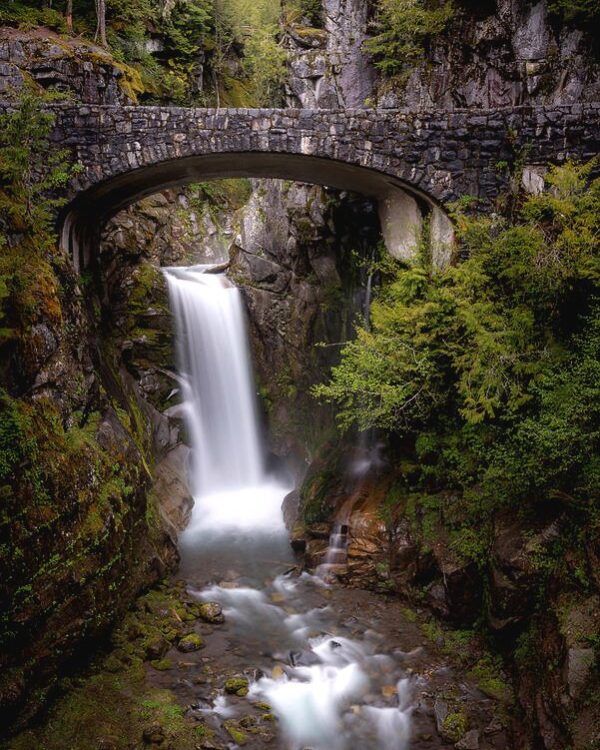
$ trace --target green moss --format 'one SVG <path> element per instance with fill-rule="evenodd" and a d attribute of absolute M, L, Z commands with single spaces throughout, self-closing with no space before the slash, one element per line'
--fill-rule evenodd
<path fill-rule="evenodd" d="M 233 741 L 238 745 L 243 746 L 248 742 L 248 737 L 245 732 L 242 731 L 239 725 L 239 723 L 233 720 L 228 720 L 223 723 L 225 729 L 228 733 Z"/>
<path fill-rule="evenodd" d="M 456 711 L 447 715 L 442 724 L 441 733 L 444 738 L 455 743 L 459 741 L 466 733 L 468 729 L 468 720 L 465 714 L 460 711 Z"/>
<path fill-rule="evenodd" d="M 215 733 L 213 729 L 203 724 L 199 724 L 194 729 L 194 733 L 198 738 L 211 741 L 214 737 Z"/>
<path fill-rule="evenodd" d="M 152 660 L 150 663 L 152 667 L 158 671 L 168 671 L 174 667 L 173 661 L 168 658 L 161 658 L 163 659 Z"/>
<path fill-rule="evenodd" d="M 187 187 L 186 191 L 191 209 L 201 213 L 207 204 L 211 210 L 217 209 L 221 212 L 225 206 L 230 211 L 235 211 L 247 203 L 252 193 L 252 187 L 250 181 L 244 178 L 231 178 L 222 180 L 198 183 L 194 183 Z"/>
<path fill-rule="evenodd" d="M 501 671 L 501 666 L 498 659 L 486 655 L 479 660 L 472 668 L 468 674 L 468 676 L 476 680 L 479 687 L 484 693 L 490 697 L 503 703 L 508 703 L 512 702 L 513 693 L 510 685 L 508 681 Z"/>
<path fill-rule="evenodd" d="M 339 487 L 340 479 L 340 466 L 342 449 L 340 445 L 333 450 L 328 461 L 320 465 L 315 462 L 311 468 L 311 472 L 300 489 L 300 504 L 303 523 L 307 525 L 323 522 L 327 520 L 331 511 L 331 498 Z"/>
<path fill-rule="evenodd" d="M 435 643 L 445 643 L 445 638 L 444 640 L 445 632 L 438 623 L 434 621 L 431 622 L 420 624 L 420 628 L 426 638 Z"/>
<path fill-rule="evenodd" d="M 325 42 L 327 38 L 327 34 L 325 30 L 313 27 L 303 26 L 295 26 L 294 33 L 299 37 L 308 41 Z"/>
<path fill-rule="evenodd" d="M 164 730 L 166 743 L 181 750 L 195 750 L 199 737 L 210 738 L 210 729 L 203 733 L 196 723 L 185 718 L 185 709 L 175 702 L 173 694 L 165 690 L 148 689 L 145 684 L 144 671 L 134 664 L 116 675 L 102 672 L 75 681 L 71 686 L 71 691 L 53 706 L 45 723 L 42 727 L 25 731 L 12 740 L 3 750 L 31 750 L 37 748 L 48 750 L 64 750 L 69 747 L 78 750 L 96 750 L 101 737 L 114 738 L 116 750 L 128 750 L 142 745 L 142 733 L 149 725 L 158 724 Z"/>
<path fill-rule="evenodd" d="M 177 646 L 178 649 L 183 652 L 189 652 L 196 651 L 204 647 L 204 642 L 201 636 L 195 633 L 191 633 L 181 638 L 178 643 Z"/>
<path fill-rule="evenodd" d="M 235 694 L 241 697 L 245 697 L 248 693 L 249 684 L 247 679 L 242 677 L 235 677 L 227 680 L 224 685 L 225 692 L 232 694 Z"/>

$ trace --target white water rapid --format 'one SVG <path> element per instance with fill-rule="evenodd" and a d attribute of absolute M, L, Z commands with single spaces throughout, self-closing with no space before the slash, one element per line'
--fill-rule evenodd
<path fill-rule="evenodd" d="M 371 630 L 367 620 L 345 613 L 346 622 L 339 623 L 340 614 L 332 604 L 333 589 L 318 577 L 296 573 L 280 506 L 288 488 L 268 477 L 260 433 L 241 294 L 224 276 L 207 273 L 202 267 L 165 270 L 176 325 L 185 413 L 192 450 L 191 479 L 195 501 L 192 519 L 181 540 L 182 564 L 180 574 L 185 578 L 189 592 L 200 600 L 220 603 L 226 620 L 215 648 L 219 663 L 246 675 L 250 684 L 248 696 L 230 696 L 219 690 L 198 704 L 198 721 L 207 722 L 218 733 L 228 721 L 244 720 L 250 706 L 263 706 L 266 700 L 277 719 L 278 747 L 293 750 L 407 750 L 410 741 L 411 685 L 404 670 L 402 653 L 384 654 L 384 640 Z M 263 747 L 260 726 L 247 740 L 246 750 Z M 338 547 L 342 550 L 341 529 Z"/>

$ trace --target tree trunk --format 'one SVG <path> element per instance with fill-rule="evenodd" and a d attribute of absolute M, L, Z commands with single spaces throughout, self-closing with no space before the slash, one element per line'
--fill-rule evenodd
<path fill-rule="evenodd" d="M 96 29 L 95 40 L 100 42 L 101 46 L 107 46 L 106 29 L 106 0 L 95 0 L 97 20 L 97 25 Z"/>
<path fill-rule="evenodd" d="M 67 28 L 70 34 L 73 32 L 73 0 L 67 0 L 65 15 Z"/>

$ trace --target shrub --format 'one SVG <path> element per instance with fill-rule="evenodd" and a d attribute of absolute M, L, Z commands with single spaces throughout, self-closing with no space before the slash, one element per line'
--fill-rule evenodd
<path fill-rule="evenodd" d="M 333 368 L 329 382 L 314 389 L 317 396 L 336 405 L 341 428 L 380 428 L 399 435 L 414 452 L 420 469 L 412 489 L 428 491 L 458 490 L 473 512 L 480 513 L 503 504 L 538 501 L 554 498 L 591 512 L 600 495 L 600 284 L 600 179 L 588 182 L 592 165 L 567 165 L 549 170 L 549 192 L 527 199 L 514 222 L 496 217 L 471 218 L 460 212 L 455 217 L 466 260 L 443 273 L 432 273 L 425 258 L 409 266 L 397 263 L 395 274 L 373 302 L 370 330 L 358 325 L 356 338 L 344 347 L 340 364 Z"/>
<path fill-rule="evenodd" d="M 365 42 L 365 50 L 373 57 L 376 67 L 389 77 L 408 72 L 423 59 L 426 44 L 429 39 L 443 31 L 454 14 L 454 10 L 450 0 L 430 3 L 425 0 L 378 0 L 376 17 L 374 24 L 376 35 Z"/>

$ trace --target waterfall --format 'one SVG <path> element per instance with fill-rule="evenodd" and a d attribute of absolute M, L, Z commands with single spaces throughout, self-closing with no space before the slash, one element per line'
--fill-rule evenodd
<path fill-rule="evenodd" d="M 195 501 L 191 527 L 211 525 L 215 528 L 249 524 L 257 526 L 267 517 L 260 510 L 271 513 L 269 526 L 278 521 L 281 515 L 280 509 L 271 507 L 276 501 L 265 470 L 265 457 L 261 439 L 242 299 L 239 290 L 222 274 L 206 273 L 206 265 L 186 268 L 167 268 L 165 272 L 175 323 L 185 418 L 192 450 L 190 482 Z M 282 490 L 277 488 L 277 499 Z"/>
<path fill-rule="evenodd" d="M 260 436 L 242 300 L 239 291 L 223 276 L 205 272 L 203 267 L 165 269 L 176 330 L 184 409 L 192 451 L 191 480 L 195 503 L 190 524 L 180 538 L 181 571 L 191 596 L 222 605 L 228 638 L 236 639 L 236 653 L 250 653 L 252 661 L 262 660 L 249 687 L 249 694 L 269 703 L 278 720 L 283 745 L 290 750 L 311 746 L 315 750 L 349 750 L 356 747 L 384 750 L 407 750 L 410 740 L 411 688 L 401 661 L 377 651 L 370 624 L 361 641 L 342 635 L 347 623 L 339 624 L 324 592 L 329 584 L 307 573 L 292 577 L 293 559 L 282 515 L 281 505 L 288 488 L 269 478 Z M 220 693 L 211 706 L 200 700 L 199 713 L 218 731 L 224 717 L 238 716 L 240 708 Z M 346 561 L 347 526 L 340 525 L 331 538 L 327 574 Z M 209 588 L 196 589 L 193 581 L 213 583 Z M 272 570 L 288 571 L 272 580 Z M 323 606 L 309 606 L 316 596 Z M 355 636 L 356 617 L 348 635 Z"/>

